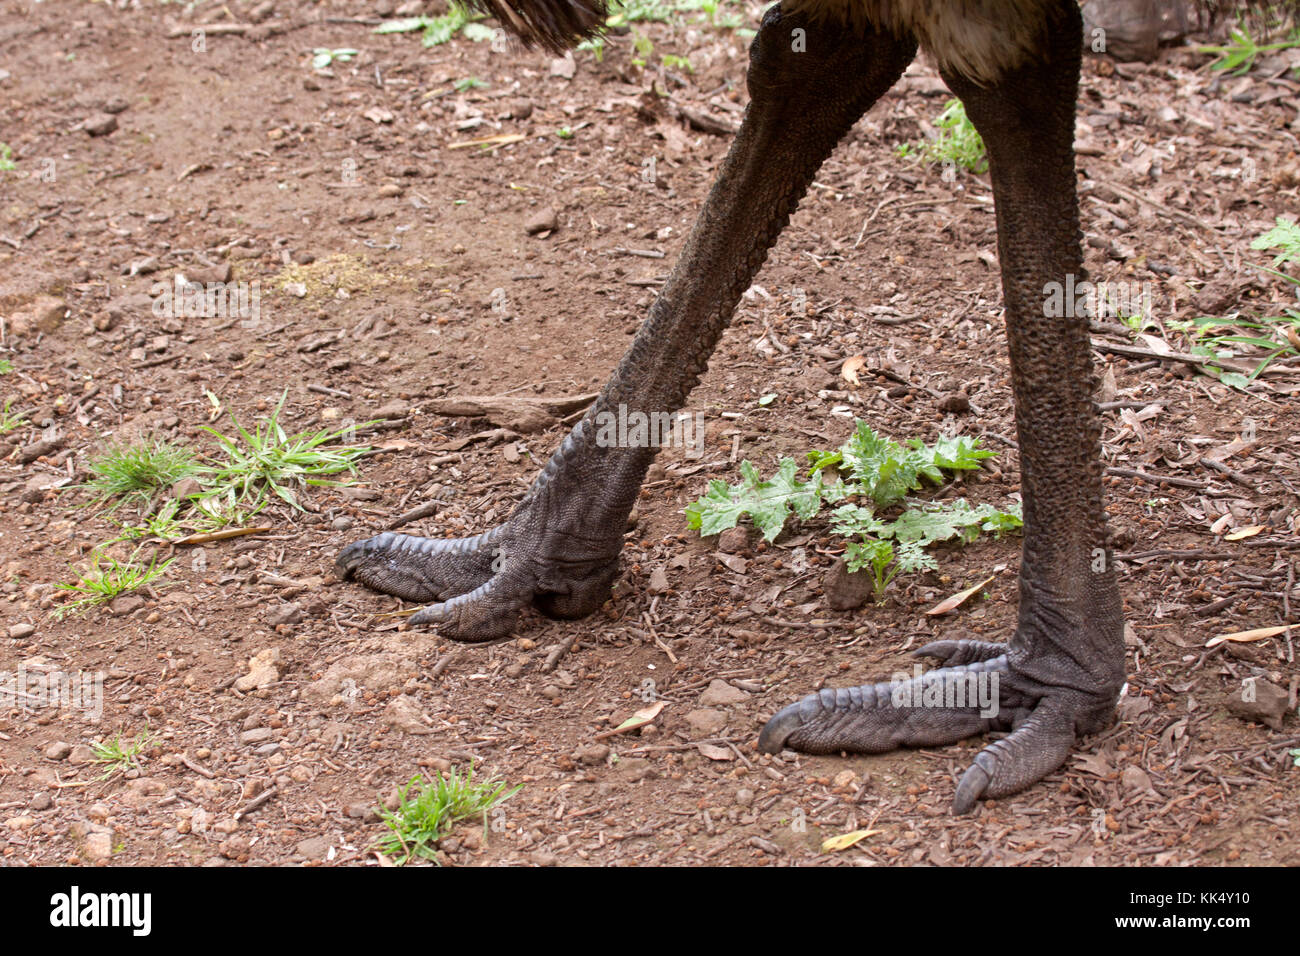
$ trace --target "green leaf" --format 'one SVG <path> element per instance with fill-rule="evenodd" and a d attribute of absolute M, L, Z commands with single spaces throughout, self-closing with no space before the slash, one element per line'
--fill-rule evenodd
<path fill-rule="evenodd" d="M 814 474 L 826 468 L 836 468 L 843 462 L 843 456 L 841 451 L 830 452 L 815 450 L 807 453 L 810 464 L 810 474 Z"/>
<path fill-rule="evenodd" d="M 833 520 L 831 528 L 833 532 L 847 538 L 858 536 L 866 538 L 880 535 L 887 525 L 875 516 L 871 509 L 856 504 L 848 504 L 837 508 L 832 514 Z"/>
<path fill-rule="evenodd" d="M 463 36 L 475 42 L 490 42 L 496 33 L 493 29 L 483 24 L 477 22 L 466 24 L 462 31 Z"/>
<path fill-rule="evenodd" d="M 861 571 L 867 568 L 878 568 L 883 570 L 893 559 L 893 545 L 888 541 L 877 539 L 869 539 L 862 542 L 851 542 L 846 545 L 845 558 L 847 569 L 851 572 Z"/>
<path fill-rule="evenodd" d="M 736 526 L 745 511 L 745 507 L 733 500 L 727 482 L 713 478 L 709 484 L 709 491 L 695 502 L 687 506 L 685 510 L 688 520 L 688 527 L 699 531 L 702 536 L 717 534 Z"/>
<path fill-rule="evenodd" d="M 987 503 L 974 508 L 964 499 L 940 502 L 904 500 L 908 492 L 921 488 L 925 479 L 941 484 L 949 473 L 975 469 L 994 452 L 981 448 L 978 438 L 943 437 L 930 447 L 915 439 L 903 446 L 873 431 L 865 422 L 857 421 L 853 435 L 837 450 L 808 452 L 809 478 L 801 482 L 795 458 L 781 458 L 775 476 L 765 481 L 749 460 L 740 465 L 741 481 L 732 486 L 714 478 L 706 494 L 686 508 L 689 526 L 707 536 L 727 530 L 748 516 L 767 541 L 775 540 L 792 514 L 809 521 L 825 506 L 855 499 L 834 509 L 831 516 L 831 531 L 845 539 L 845 561 L 849 571 L 870 571 L 878 602 L 896 574 L 936 568 L 935 560 L 924 549 L 931 544 L 957 539 L 964 543 L 975 539 L 982 531 L 998 534 L 1023 526 L 1018 504 L 1005 512 Z M 887 520 L 884 512 L 904 501 L 906 506 L 898 516 Z"/>
<path fill-rule="evenodd" d="M 805 519 L 815 516 L 820 508 L 826 487 L 820 475 L 807 482 L 799 481 L 796 476 L 798 465 L 792 457 L 780 460 L 777 472 L 772 479 L 764 481 L 752 463 L 747 460 L 741 463 L 741 481 L 731 487 L 716 479 L 710 482 L 709 492 L 686 509 L 689 527 L 699 530 L 702 535 L 716 534 L 735 526 L 747 513 L 765 540 L 772 541 L 779 535 L 791 513 Z M 842 489 L 831 485 L 829 491 L 842 497 Z"/>
<path fill-rule="evenodd" d="M 1218 377 L 1220 382 L 1231 387 L 1245 391 L 1254 380 L 1240 373 L 1227 371 L 1219 371 Z"/>
<path fill-rule="evenodd" d="M 981 530 L 999 535 L 1023 529 L 1023 518 L 1022 507 L 1018 502 L 1006 511 L 1000 511 L 990 505 L 980 506 L 989 512 L 981 525 Z"/>
<path fill-rule="evenodd" d="M 973 508 L 961 498 L 939 503 L 929 503 L 906 511 L 887 527 L 886 532 L 901 541 L 914 542 L 922 546 L 958 538 L 965 544 L 977 538 L 981 530 L 1010 530 L 1020 527 L 1023 523 L 1019 516 L 1010 512 L 1002 512 L 986 504 Z"/>
<path fill-rule="evenodd" d="M 918 542 L 912 541 L 899 541 L 895 550 L 895 559 L 898 571 L 909 573 L 925 570 L 937 570 L 937 564 L 932 556 L 925 552 L 922 545 Z"/>
<path fill-rule="evenodd" d="M 980 462 L 996 455 L 993 451 L 979 447 L 979 439 L 957 436 L 955 437 L 943 437 L 927 450 L 931 453 L 933 464 L 942 469 L 957 471 L 964 470 L 972 470 L 978 468 Z M 922 447 L 920 442 L 915 440 L 909 444 L 918 449 Z"/>
<path fill-rule="evenodd" d="M 886 507 L 900 500 L 906 492 L 918 485 L 916 466 L 908 460 L 905 448 L 890 440 L 878 435 L 864 422 L 859 421 L 854 434 L 840 450 L 844 464 L 848 466 L 851 480 L 859 482 L 864 493 L 868 495 L 881 507 Z"/>
<path fill-rule="evenodd" d="M 421 16 L 387 21 L 375 28 L 374 32 L 378 34 L 386 34 L 408 32 L 425 29 L 429 24 L 433 22 L 433 18 Z"/>
<path fill-rule="evenodd" d="M 1251 248 L 1258 250 L 1281 248 L 1282 252 L 1274 258 L 1274 268 L 1290 261 L 1300 260 L 1300 226 L 1294 221 L 1278 216 L 1275 221 L 1275 228 L 1260 236 L 1251 243 Z"/>

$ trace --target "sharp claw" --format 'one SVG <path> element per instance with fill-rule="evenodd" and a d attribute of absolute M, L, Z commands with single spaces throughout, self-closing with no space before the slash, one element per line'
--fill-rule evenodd
<path fill-rule="evenodd" d="M 963 815 L 971 811 L 986 791 L 992 778 L 993 765 L 995 761 L 991 754 L 986 750 L 976 755 L 971 765 L 963 774 L 956 788 L 951 810 L 954 815 Z M 986 770 L 985 763 L 990 765 Z"/>
<path fill-rule="evenodd" d="M 1031 714 L 1008 736 L 992 743 L 978 754 L 958 783 L 952 807 L 954 814 L 968 813 L 981 798 L 999 798 L 1013 794 L 1039 781 L 1065 763 L 1076 738 L 1074 716 L 1083 701 L 1063 695 L 1042 698 Z"/>
<path fill-rule="evenodd" d="M 782 709 L 767 722 L 760 734 L 758 745 L 761 752 L 775 754 L 783 750 L 789 737 L 805 723 L 817 710 L 815 694 Z"/>
<path fill-rule="evenodd" d="M 862 753 L 883 753 L 909 743 L 931 744 L 932 740 L 912 741 L 921 709 L 895 696 L 901 684 L 877 683 L 837 689 L 825 688 L 785 708 L 770 719 L 760 735 L 759 747 L 765 752 L 775 753 L 786 747 L 810 754 L 824 754 L 844 750 Z M 919 690 L 923 685 L 917 681 L 933 681 L 937 672 L 932 672 L 906 684 Z M 972 730 L 947 738 L 945 743 L 977 731 Z"/>

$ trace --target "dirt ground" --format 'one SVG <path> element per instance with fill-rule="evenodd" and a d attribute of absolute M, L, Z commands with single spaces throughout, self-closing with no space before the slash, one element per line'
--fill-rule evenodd
<path fill-rule="evenodd" d="M 1300 365 L 1279 363 L 1247 395 L 1166 354 L 1186 343 L 1154 327 L 1141 339 L 1114 318 L 1098 324 L 1109 492 L 1129 624 L 1129 684 L 1113 730 L 1086 741 L 1046 782 L 959 819 L 948 815 L 955 779 L 985 742 L 874 757 L 761 756 L 756 732 L 775 710 L 817 688 L 879 680 L 913 665 L 905 650 L 942 635 L 1006 639 L 1016 618 L 1017 538 L 940 551 L 940 569 L 900 584 L 883 605 L 833 612 L 822 592 L 842 546 L 819 521 L 730 553 L 688 531 L 681 509 L 748 457 L 769 473 L 779 457 L 841 444 L 857 415 L 892 437 L 980 434 L 1000 455 L 961 491 L 1004 504 L 1019 488 L 988 179 L 898 158 L 899 145 L 921 142 L 948 97 L 932 68 L 920 63 L 857 126 L 828 163 L 742 305 L 691 405 L 709 427 L 703 458 L 665 450 L 643 490 L 614 598 L 594 619 L 560 623 L 529 614 L 509 642 L 462 647 L 387 615 L 402 604 L 331 575 L 336 551 L 428 501 L 434 512 L 401 530 L 435 535 L 476 533 L 503 519 L 567 427 L 445 413 L 448 395 L 506 395 L 556 401 L 593 392 L 609 376 L 677 253 L 744 105 L 745 35 L 694 20 L 636 25 L 654 45 L 641 67 L 627 35 L 569 61 L 465 39 L 426 49 L 416 34 L 374 35 L 394 2 L 180 3 L 0 2 L 0 133 L 16 168 L 0 174 L 0 315 L 5 316 L 0 393 L 33 423 L 0 438 L 0 671 L 104 675 L 102 715 L 29 697 L 0 699 L 0 844 L 5 864 L 379 864 L 377 807 L 413 775 L 471 763 L 522 789 L 484 826 L 465 822 L 442 845 L 443 864 L 1297 864 L 1296 665 L 1290 634 L 1205 647 L 1213 635 L 1295 622 Z M 1151 284 L 1157 321 L 1295 305 L 1287 285 L 1245 265 L 1270 263 L 1249 241 L 1297 209 L 1297 85 L 1286 53 L 1237 78 L 1208 71 L 1208 58 L 1182 47 L 1145 66 L 1086 61 L 1077 134 L 1088 267 L 1094 277 Z M 60 621 L 61 583 L 116 531 L 72 486 L 105 440 L 155 435 L 210 448 L 213 397 L 245 423 L 266 415 L 286 388 L 290 432 L 384 418 L 355 488 L 312 490 L 307 514 L 273 506 L 258 517 L 271 531 L 197 546 L 149 545 L 177 558 L 162 583 Z M 226 279 L 258 285 L 258 320 L 158 315 L 158 283 Z M 85 745 L 148 731 L 153 743 L 134 769 L 103 780 Z M 1290 694 L 1278 729 L 1228 711 L 1253 676 Z M 668 703 L 651 728 L 600 738 L 639 708 L 647 685 Z M 988 593 L 937 619 L 924 609 L 990 574 Z M 245 694 L 233 685 L 260 653 L 275 677 Z M 848 850 L 824 854 L 822 840 L 860 827 L 874 832 Z M 360 51 L 315 72 L 314 49 Z M 853 355 L 867 359 L 857 387 L 839 374 Z"/>

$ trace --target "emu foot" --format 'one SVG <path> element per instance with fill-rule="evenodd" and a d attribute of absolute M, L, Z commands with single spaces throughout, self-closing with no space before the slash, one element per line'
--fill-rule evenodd
<path fill-rule="evenodd" d="M 531 603 L 548 616 L 574 619 L 592 613 L 608 599 L 620 552 L 622 526 L 612 535 L 605 531 L 595 537 L 577 528 L 567 532 L 534 515 L 536 502 L 524 504 L 506 523 L 473 538 L 438 539 L 386 533 L 348 545 L 337 555 L 336 566 L 341 577 L 354 579 L 373 589 L 415 602 L 432 602 L 410 618 L 413 625 L 440 624 L 442 633 L 458 641 L 481 642 L 509 636 L 523 607 Z"/>
<path fill-rule="evenodd" d="M 768 721 L 759 738 L 760 749 L 771 754 L 787 748 L 817 755 L 838 752 L 882 753 L 904 746 L 939 746 L 993 730 L 1013 731 L 980 751 L 957 785 L 952 807 L 954 814 L 968 813 L 980 799 L 1006 796 L 1030 786 L 1063 764 L 1079 733 L 1091 733 L 1108 724 L 1116 699 L 1104 694 L 1094 696 L 1070 687 L 1046 688 L 1018 677 L 1008 664 L 1007 645 L 964 640 L 932 642 L 912 653 L 937 659 L 946 665 L 907 680 L 835 690 L 825 689 L 781 710 Z"/>

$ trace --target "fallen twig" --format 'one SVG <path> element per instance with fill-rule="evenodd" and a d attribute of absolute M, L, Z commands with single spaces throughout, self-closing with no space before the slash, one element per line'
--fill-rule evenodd
<path fill-rule="evenodd" d="M 1154 475 L 1135 469 L 1108 467 L 1105 471 L 1105 475 L 1131 478 L 1145 481 L 1154 484 L 1166 483 L 1172 486 L 1181 487 L 1197 490 L 1204 490 L 1210 487 L 1210 482 L 1160 475 Z"/>
<path fill-rule="evenodd" d="M 273 785 L 257 797 L 253 799 L 234 815 L 234 819 L 238 820 L 252 812 L 260 807 L 278 794 L 278 787 Z"/>

